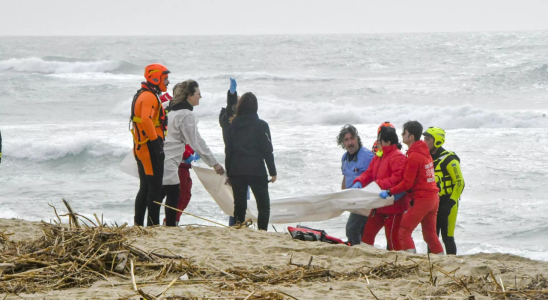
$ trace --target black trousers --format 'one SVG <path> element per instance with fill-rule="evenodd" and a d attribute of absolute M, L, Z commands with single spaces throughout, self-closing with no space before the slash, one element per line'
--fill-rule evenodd
<path fill-rule="evenodd" d="M 231 176 L 230 180 L 232 187 L 234 198 L 234 217 L 236 223 L 240 222 L 241 223 L 245 222 L 245 216 L 247 208 L 247 188 L 250 187 L 256 199 L 258 211 L 258 226 L 259 230 L 267 230 L 270 216 L 270 201 L 268 189 L 268 180 L 267 176 Z"/>
<path fill-rule="evenodd" d="M 163 193 L 166 197 L 166 205 L 176 208 L 178 207 L 178 203 L 180 192 L 180 184 L 174 185 L 163 185 Z M 176 221 L 177 211 L 167 207 L 165 207 L 166 226 L 177 226 Z"/>
<path fill-rule="evenodd" d="M 144 217 L 148 209 L 147 226 L 159 225 L 160 205 L 153 202 L 155 201 L 161 203 L 163 198 L 162 191 L 162 185 L 164 165 L 163 160 L 160 162 L 153 157 L 152 162 L 153 171 L 154 175 L 146 175 L 144 169 L 143 165 L 140 160 L 136 158 L 137 162 L 140 182 L 140 187 L 135 202 L 135 210 L 134 221 L 135 225 L 144 226 Z"/>

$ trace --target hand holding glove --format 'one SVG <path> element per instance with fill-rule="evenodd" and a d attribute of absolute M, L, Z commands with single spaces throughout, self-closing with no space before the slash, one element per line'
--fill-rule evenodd
<path fill-rule="evenodd" d="M 357 181 L 359 182 L 354 183 L 351 187 L 353 189 L 361 189 L 362 187 L 361 182 Z"/>
<path fill-rule="evenodd" d="M 235 79 L 231 78 L 230 79 L 230 94 L 235 94 L 237 86 L 237 83 Z"/>

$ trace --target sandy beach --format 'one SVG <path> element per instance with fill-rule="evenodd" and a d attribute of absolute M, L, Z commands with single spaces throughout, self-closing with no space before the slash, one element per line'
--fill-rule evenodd
<path fill-rule="evenodd" d="M 135 271 L 137 287 L 149 295 L 155 295 L 155 299 L 376 299 L 475 299 L 503 298 L 502 291 L 511 299 L 542 299 L 543 294 L 531 289 L 541 290 L 547 283 L 542 276 L 548 272 L 548 263 L 506 254 L 479 254 L 468 256 L 431 256 L 429 264 L 427 255 L 387 251 L 366 246 L 331 245 L 326 243 L 295 241 L 286 233 L 262 232 L 247 228 L 240 229 L 204 226 L 187 226 L 175 228 L 158 227 L 145 230 L 146 234 L 135 234 L 142 231 L 128 226 L 125 236 L 130 244 L 146 252 L 169 256 L 181 256 L 203 275 L 186 274 L 190 280 L 180 280 L 184 273 L 167 271 L 159 278 L 139 270 L 143 268 L 136 265 Z M 105 273 L 107 280 L 98 280 L 87 286 L 40 291 L 36 293 L 0 294 L 0 299 L 139 299 L 144 298 L 134 291 L 128 266 L 121 276 L 113 276 Z M 0 219 L 0 233 L 8 235 L 11 242 L 25 243 L 35 239 L 45 239 L 41 223 L 10 219 Z M 8 251 L 4 240 L 0 263 L 6 263 Z M 271 278 L 270 283 L 255 281 L 252 276 L 262 276 Z M 3 270 L 0 285 L 9 281 L 8 271 Z M 283 277 L 289 273 L 294 277 Z M 160 294 L 172 283 L 164 294 Z"/>

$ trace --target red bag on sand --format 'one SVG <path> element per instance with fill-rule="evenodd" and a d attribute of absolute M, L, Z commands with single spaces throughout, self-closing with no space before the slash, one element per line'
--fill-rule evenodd
<path fill-rule="evenodd" d="M 315 241 L 326 242 L 332 244 L 342 244 L 349 245 L 348 243 L 343 241 L 340 239 L 330 236 L 323 230 L 319 230 L 297 225 L 297 227 L 293 227 L 289 226 L 288 229 L 293 239 L 296 239 L 306 241 Z"/>

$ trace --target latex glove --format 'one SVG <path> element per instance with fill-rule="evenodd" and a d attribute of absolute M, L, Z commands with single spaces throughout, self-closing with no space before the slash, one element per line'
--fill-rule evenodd
<path fill-rule="evenodd" d="M 237 83 L 235 79 L 231 78 L 230 79 L 230 94 L 235 94 L 237 86 Z"/>
<path fill-rule="evenodd" d="M 387 191 L 383 190 L 379 195 L 381 198 L 385 199 L 390 196 Z"/>
<path fill-rule="evenodd" d="M 185 164 L 192 164 L 190 163 L 196 160 L 195 158 L 195 155 L 191 155 L 186 159 L 184 160 Z"/>
<path fill-rule="evenodd" d="M 353 189 L 361 189 L 362 187 L 362 186 L 361 182 L 357 182 L 355 183 L 350 187 Z"/>
<path fill-rule="evenodd" d="M 394 195 L 394 201 L 397 201 L 404 196 L 405 196 L 406 192 L 404 192 Z"/>
<path fill-rule="evenodd" d="M 197 152 L 195 152 L 194 155 L 194 161 L 196 161 L 200 159 L 201 158 Z"/>

